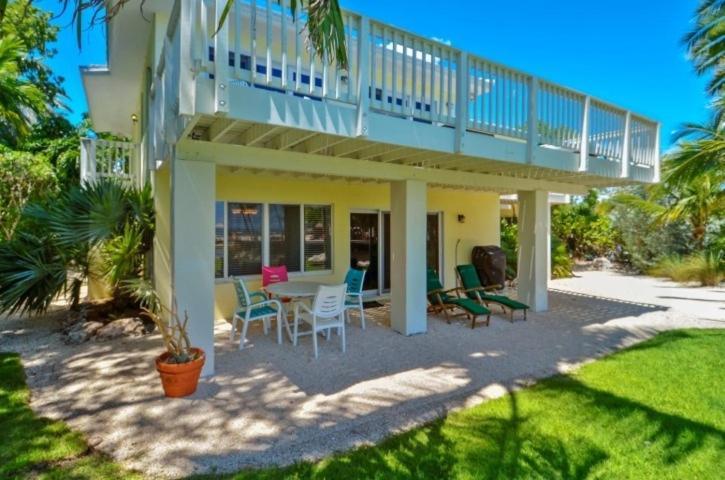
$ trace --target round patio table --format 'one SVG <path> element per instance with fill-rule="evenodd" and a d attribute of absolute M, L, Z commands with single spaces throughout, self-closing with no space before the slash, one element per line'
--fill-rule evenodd
<path fill-rule="evenodd" d="M 265 290 L 276 297 L 297 298 L 297 299 L 314 297 L 317 293 L 319 287 L 325 284 L 319 282 L 305 281 L 288 281 L 271 284 L 266 286 Z"/>
<path fill-rule="evenodd" d="M 268 285 L 264 288 L 268 293 L 277 298 L 289 298 L 294 302 L 314 297 L 317 293 L 319 287 L 325 284 L 319 282 L 307 281 L 289 281 L 285 282 L 281 282 Z M 287 318 L 286 310 L 283 315 L 283 322 L 290 341 L 293 341 L 293 336 Z"/>

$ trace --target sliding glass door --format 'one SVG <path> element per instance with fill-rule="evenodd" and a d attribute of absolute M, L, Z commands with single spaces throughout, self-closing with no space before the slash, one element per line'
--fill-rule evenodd
<path fill-rule="evenodd" d="M 375 292 L 379 290 L 379 259 L 380 255 L 379 234 L 379 213 L 353 212 L 350 218 L 350 264 L 351 268 L 366 270 L 363 290 L 371 292 Z"/>
<path fill-rule="evenodd" d="M 390 212 L 371 211 L 367 212 L 351 212 L 350 221 L 350 267 L 367 270 L 364 285 L 364 290 L 369 293 L 387 293 L 390 289 L 391 266 L 390 257 Z M 427 267 L 433 268 L 440 273 L 442 248 L 441 213 L 430 213 L 427 217 L 426 253 Z"/>

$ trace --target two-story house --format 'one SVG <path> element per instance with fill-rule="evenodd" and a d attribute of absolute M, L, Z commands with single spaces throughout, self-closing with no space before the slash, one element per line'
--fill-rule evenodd
<path fill-rule="evenodd" d="M 153 183 L 157 215 L 153 274 L 157 289 L 166 301 L 189 313 L 192 342 L 208 351 L 206 373 L 214 372 L 214 321 L 230 317 L 237 303 L 230 278 L 242 275 L 254 283 L 264 265 L 285 264 L 293 276 L 340 283 L 350 265 L 367 264 L 366 291 L 391 294 L 391 327 L 406 336 L 426 331 L 426 266 L 438 269 L 445 286 L 455 286 L 455 264 L 468 263 L 473 245 L 499 244 L 500 195 L 518 193 L 520 244 L 518 296 L 535 310 L 546 310 L 549 267 L 549 192 L 584 194 L 589 188 L 658 181 L 660 128 L 656 122 L 607 102 L 507 66 L 436 41 L 351 12 L 343 11 L 349 67 L 346 71 L 310 54 L 306 46 L 305 17 L 293 18 L 288 0 L 236 0 L 225 25 L 214 35 L 224 0 L 147 0 L 142 14 L 128 5 L 108 25 L 108 66 L 84 68 L 82 75 L 94 128 L 126 135 L 133 143 L 84 140 L 83 175 L 87 180 L 107 173 Z"/>

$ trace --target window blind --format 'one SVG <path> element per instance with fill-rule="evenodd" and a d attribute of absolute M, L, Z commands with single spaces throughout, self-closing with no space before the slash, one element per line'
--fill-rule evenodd
<path fill-rule="evenodd" d="M 289 272 L 299 272 L 301 268 L 301 209 L 299 205 L 277 205 L 273 204 L 269 206 L 269 264 L 273 266 L 286 266 Z"/>
<path fill-rule="evenodd" d="M 225 229 L 224 206 L 224 202 L 217 201 L 215 204 L 215 278 L 221 278 L 225 276 L 224 262 L 225 252 L 224 253 L 225 243 L 224 233 Z"/>
<path fill-rule="evenodd" d="M 262 265 L 262 232 L 263 210 L 262 204 L 244 203 L 237 203 L 229 202 L 227 207 L 228 267 L 228 276 L 260 274 Z"/>
<path fill-rule="evenodd" d="M 304 205 L 304 265 L 305 271 L 312 271 L 327 270 L 331 269 L 332 258 L 331 239 L 331 208 L 329 205 L 325 206 L 315 205 Z"/>

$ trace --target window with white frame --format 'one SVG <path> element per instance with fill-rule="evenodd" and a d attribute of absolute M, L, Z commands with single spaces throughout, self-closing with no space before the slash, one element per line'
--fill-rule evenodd
<path fill-rule="evenodd" d="M 215 278 L 246 275 L 260 275 L 262 265 L 285 265 L 289 272 L 327 271 L 332 269 L 332 210 L 330 205 L 270 204 L 217 201 L 215 207 Z"/>

